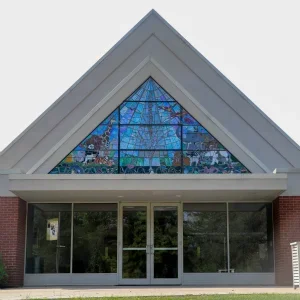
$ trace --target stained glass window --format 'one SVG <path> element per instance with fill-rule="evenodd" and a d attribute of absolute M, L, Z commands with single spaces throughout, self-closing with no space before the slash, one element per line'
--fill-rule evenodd
<path fill-rule="evenodd" d="M 222 174 L 229 173 L 249 173 L 248 169 L 240 162 L 195 119 L 156 82 L 150 77 L 78 145 L 52 170 L 50 174 L 110 174 L 122 173 L 129 174 L 180 173 L 185 174 L 218 173 Z"/>

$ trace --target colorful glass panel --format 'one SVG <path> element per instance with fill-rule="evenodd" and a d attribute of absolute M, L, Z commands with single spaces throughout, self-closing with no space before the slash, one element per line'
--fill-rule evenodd
<path fill-rule="evenodd" d="M 181 173 L 181 151 L 159 151 L 155 150 L 151 151 L 141 151 L 120 151 L 120 165 L 121 173 L 127 173 L 125 174 L 136 173 L 141 173 L 148 174 L 159 173 L 163 174 L 168 173 Z"/>
<path fill-rule="evenodd" d="M 215 173 L 225 174 L 230 173 L 249 173 L 248 169 L 229 152 L 194 118 L 160 86 L 150 77 L 78 145 L 52 170 L 49 174 L 86 174 L 143 173 L 147 174 L 158 173 L 206 174 Z"/>
<path fill-rule="evenodd" d="M 224 150 L 224 147 L 210 134 L 207 131 L 203 126 L 183 126 L 182 139 L 183 146 L 183 150 L 190 150 L 188 151 L 195 150 Z"/>
<path fill-rule="evenodd" d="M 246 167 L 242 164 L 229 152 L 224 150 L 220 151 L 199 151 L 183 151 L 183 173 L 188 174 L 212 174 L 217 173 L 221 174 L 232 173 L 247 173 L 249 172 Z"/>
<path fill-rule="evenodd" d="M 120 111 L 120 124 L 137 124 L 135 125 L 144 124 L 162 124 L 160 125 L 169 124 L 181 124 L 181 108 L 179 104 L 175 102 L 169 102 L 126 102 L 121 106 Z"/>
<path fill-rule="evenodd" d="M 161 87 L 151 78 L 150 78 L 144 82 L 133 94 L 126 99 L 126 101 L 135 101 L 133 102 L 140 101 L 148 101 L 146 102 L 153 101 L 176 101 Z"/>
<path fill-rule="evenodd" d="M 166 126 L 136 125 L 124 125 L 120 127 L 120 150 L 133 149 L 171 149 L 181 149 L 181 143 L 180 139 L 181 133 L 181 126 Z"/>

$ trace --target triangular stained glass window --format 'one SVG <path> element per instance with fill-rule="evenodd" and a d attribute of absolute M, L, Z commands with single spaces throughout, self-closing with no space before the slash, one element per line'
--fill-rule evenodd
<path fill-rule="evenodd" d="M 184 174 L 218 173 L 222 174 L 229 173 L 249 173 L 249 170 L 228 151 L 194 118 L 160 86 L 150 77 L 76 147 L 52 170 L 50 174 L 116 174 L 151 174 L 155 173 Z"/>

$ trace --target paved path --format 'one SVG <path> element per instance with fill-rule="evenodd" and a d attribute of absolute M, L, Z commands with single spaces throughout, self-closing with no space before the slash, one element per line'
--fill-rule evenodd
<path fill-rule="evenodd" d="M 31 299 L 35 298 L 48 299 L 78 297 L 99 297 L 122 296 L 151 296 L 190 295 L 213 294 L 242 294 L 265 293 L 281 293 L 279 294 L 288 293 L 299 294 L 299 300 L 300 298 L 300 289 L 295 290 L 291 287 L 160 287 L 154 286 L 148 287 L 123 287 L 119 286 L 115 287 L 100 287 L 62 287 L 40 288 L 26 288 L 6 289 L 0 290 L 0 299 L 11 300 Z"/>

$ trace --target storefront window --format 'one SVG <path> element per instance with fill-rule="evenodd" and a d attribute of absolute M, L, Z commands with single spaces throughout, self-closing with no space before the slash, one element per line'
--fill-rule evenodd
<path fill-rule="evenodd" d="M 227 222 L 226 203 L 222 204 L 184 204 L 183 221 L 184 261 L 184 272 L 188 273 L 201 272 L 227 272 Z"/>
<path fill-rule="evenodd" d="M 183 207 L 183 253 L 184 273 L 205 273 L 250 272 L 254 273 L 265 272 L 274 272 L 273 251 L 272 203 L 207 203 L 185 203 Z M 95 203 L 91 204 L 74 204 L 73 219 L 73 242 L 71 246 L 72 209 L 72 204 L 28 204 L 27 227 L 26 273 L 98 273 L 117 273 L 117 225 L 118 207 L 117 203 L 107 204 Z M 135 245 L 146 236 L 138 236 L 138 240 L 133 241 L 131 236 L 133 231 L 144 231 L 146 224 L 141 221 L 146 221 L 145 212 L 139 212 L 143 218 L 136 221 L 137 214 L 128 208 L 123 213 L 123 240 L 125 247 L 146 247 L 145 243 Z M 139 265 L 142 261 L 133 259 L 130 252 L 123 254 L 123 269 Z M 170 241 L 172 231 L 168 222 L 165 233 L 169 233 L 164 239 Z M 73 259 L 71 268 L 71 248 L 73 246 Z M 165 221 L 171 216 L 165 215 L 166 220 L 162 218 L 160 223 Z M 161 230 L 161 224 L 153 231 Z M 154 238 L 154 248 L 158 242 Z M 135 272 L 145 271 L 136 268 Z M 172 248 L 174 245 L 164 245 Z"/>
<path fill-rule="evenodd" d="M 230 247 L 230 265 L 234 272 L 273 272 L 273 254 L 272 221 L 272 204 L 256 203 L 235 203 L 233 204 L 229 204 L 229 211 Z"/>
<path fill-rule="evenodd" d="M 74 204 L 74 222 L 73 255 L 73 273 L 117 273 L 117 204 Z"/>
<path fill-rule="evenodd" d="M 71 235 L 71 204 L 28 204 L 27 229 L 27 240 L 26 263 L 26 273 L 70 273 L 70 257 Z"/>

